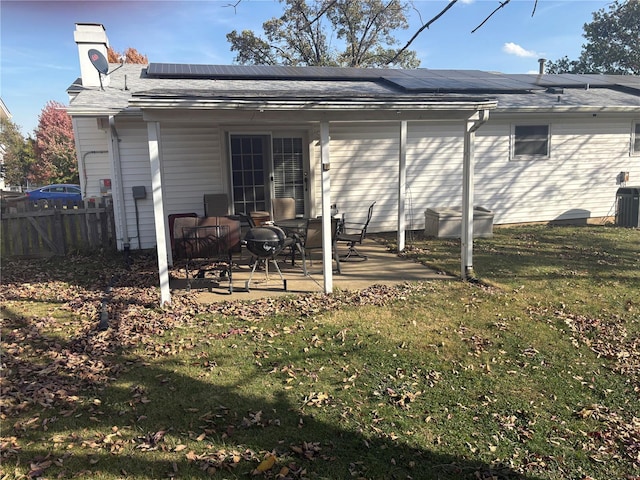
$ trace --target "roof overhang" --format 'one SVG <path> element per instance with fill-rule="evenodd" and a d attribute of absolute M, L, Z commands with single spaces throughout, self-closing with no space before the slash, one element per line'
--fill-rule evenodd
<path fill-rule="evenodd" d="M 148 120 L 166 117 L 166 112 L 186 111 L 192 114 L 198 112 L 215 112 L 219 115 L 255 121 L 260 120 L 291 120 L 293 114 L 296 120 L 341 120 L 345 121 L 364 120 L 390 120 L 463 119 L 480 110 L 489 110 L 497 108 L 497 101 L 486 97 L 424 96 L 352 97 L 348 98 L 333 96 L 269 96 L 264 94 L 256 96 L 241 95 L 213 96 L 202 93 L 198 95 L 185 95 L 148 92 L 133 95 L 129 103 L 130 108 L 142 110 Z"/>

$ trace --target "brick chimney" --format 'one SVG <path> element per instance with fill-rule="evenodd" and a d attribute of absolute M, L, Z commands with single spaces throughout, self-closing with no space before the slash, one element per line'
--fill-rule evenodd
<path fill-rule="evenodd" d="M 100 51 L 107 59 L 107 49 L 109 45 L 104 25 L 95 23 L 76 23 L 76 28 L 74 32 L 74 39 L 78 47 L 82 84 L 85 87 L 100 87 L 100 75 L 89 59 L 88 52 L 91 48 Z M 102 75 L 102 85 L 105 86 L 109 85 L 109 75 Z"/>

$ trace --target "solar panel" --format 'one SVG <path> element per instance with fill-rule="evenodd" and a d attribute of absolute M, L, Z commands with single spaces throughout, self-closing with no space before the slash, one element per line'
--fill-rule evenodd
<path fill-rule="evenodd" d="M 496 92 L 525 91 L 538 88 L 535 84 L 501 74 L 472 70 L 467 71 L 459 70 L 410 70 L 405 72 L 407 76 L 384 76 L 385 81 L 393 83 L 409 92 L 431 91 L 446 92 Z"/>
<path fill-rule="evenodd" d="M 331 67 L 319 67 L 315 66 L 309 67 L 247 65 L 214 65 L 182 64 L 150 63 L 147 69 L 147 75 L 159 78 L 244 78 L 248 79 L 291 78 L 322 79 L 365 79 L 379 77 L 378 69 L 366 69 Z"/>
<path fill-rule="evenodd" d="M 538 90 L 549 88 L 582 88 L 591 87 L 628 88 L 640 90 L 640 77 L 613 75 L 539 74 L 505 74 L 477 70 L 423 69 L 348 68 L 315 66 L 307 67 L 250 65 L 217 65 L 195 64 L 151 63 L 147 69 L 147 76 L 158 78 L 227 79 L 264 80 L 330 80 L 382 81 L 407 93 L 434 92 L 448 93 L 473 92 L 516 92 Z"/>

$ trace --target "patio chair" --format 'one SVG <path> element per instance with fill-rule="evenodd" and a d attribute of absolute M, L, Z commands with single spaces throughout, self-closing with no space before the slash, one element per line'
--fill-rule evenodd
<path fill-rule="evenodd" d="M 171 251 L 174 258 L 177 254 L 176 249 L 176 243 L 175 239 L 177 235 L 180 239 L 182 235 L 182 226 L 176 231 L 174 227 L 175 222 L 177 218 L 182 218 L 186 217 L 191 218 L 197 218 L 197 213 L 189 213 L 171 214 L 168 216 L 168 220 L 170 240 Z"/>
<path fill-rule="evenodd" d="M 295 199 L 291 197 L 285 197 L 281 198 L 272 198 L 273 220 L 276 222 L 283 220 L 292 219 L 296 217 L 296 210 Z"/>
<path fill-rule="evenodd" d="M 228 215 L 229 211 L 228 196 L 225 194 L 204 194 L 204 207 L 205 217 L 213 217 L 224 216 Z"/>
<path fill-rule="evenodd" d="M 311 264 L 311 254 L 313 250 L 322 250 L 322 217 L 309 219 L 308 218 L 304 236 L 298 236 L 297 249 L 301 254 L 303 263 L 303 272 L 306 277 L 308 274 L 306 264 L 307 258 Z M 337 274 L 341 274 L 340 261 L 335 248 L 338 228 L 338 219 L 332 217 L 331 222 L 331 230 L 332 256 L 336 263 Z"/>
<path fill-rule="evenodd" d="M 336 242 L 346 242 L 348 245 L 348 250 L 347 254 L 340 257 L 340 261 L 361 260 L 367 260 L 367 256 L 362 254 L 357 250 L 356 245 L 361 245 L 366 236 L 367 229 L 373 214 L 373 209 L 376 202 L 375 201 L 369 206 L 367 218 L 364 223 L 347 222 L 346 221 L 342 223 L 341 229 L 336 238 Z"/>

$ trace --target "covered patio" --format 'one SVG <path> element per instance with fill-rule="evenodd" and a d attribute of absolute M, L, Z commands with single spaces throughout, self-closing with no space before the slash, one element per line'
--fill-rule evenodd
<path fill-rule="evenodd" d="M 227 279 L 221 281 L 217 286 L 212 279 L 206 278 L 193 280 L 190 291 L 182 270 L 174 268 L 171 275 L 170 287 L 174 293 L 194 295 L 200 302 L 209 303 L 225 301 L 249 300 L 286 295 L 324 292 L 322 252 L 314 252 L 313 263 L 308 266 L 308 276 L 304 275 L 301 262 L 298 258 L 292 267 L 290 260 L 283 257 L 278 258 L 278 265 L 286 282 L 286 289 L 276 269 L 270 264 L 268 278 L 264 269 L 258 269 L 254 272 L 248 291 L 245 287 L 252 271 L 249 263 L 250 253 L 243 249 L 242 254 L 234 259 L 232 278 L 233 292 L 229 292 Z M 453 279 L 457 277 L 447 275 L 410 260 L 403 259 L 394 252 L 390 252 L 384 244 L 368 237 L 358 249 L 369 258 L 365 261 L 341 261 L 341 273 L 332 275 L 334 288 L 338 290 L 361 290 L 376 284 L 395 285 L 407 282 Z"/>

